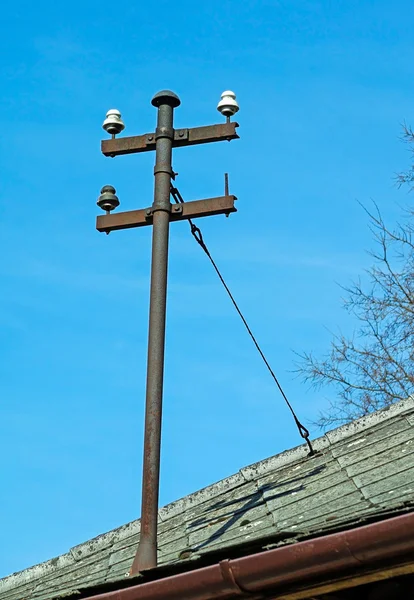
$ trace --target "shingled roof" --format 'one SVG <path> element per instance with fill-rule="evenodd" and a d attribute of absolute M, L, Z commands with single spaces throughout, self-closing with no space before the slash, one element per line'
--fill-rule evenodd
<path fill-rule="evenodd" d="M 159 513 L 159 567 L 157 573 L 181 571 L 210 563 L 219 556 L 231 557 L 288 544 L 330 532 L 353 527 L 414 510 L 414 399 L 410 399 L 327 433 L 313 443 L 317 456 L 308 457 L 305 445 L 298 447 L 244 468 L 234 475 L 162 508 Z M 121 585 L 132 562 L 139 537 L 140 524 L 137 520 L 72 548 L 68 553 L 0 580 L 0 600 L 43 600 L 76 594 L 86 595 L 90 592 Z"/>

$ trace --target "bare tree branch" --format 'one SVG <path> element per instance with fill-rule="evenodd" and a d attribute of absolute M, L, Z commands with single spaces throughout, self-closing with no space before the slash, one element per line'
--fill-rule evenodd
<path fill-rule="evenodd" d="M 297 371 L 305 382 L 309 382 L 315 387 L 332 386 L 335 390 L 335 400 L 330 400 L 328 409 L 320 415 L 317 424 L 323 428 L 336 424 L 345 423 L 414 394 L 414 209 L 408 208 L 404 210 L 404 220 L 391 230 L 385 223 L 376 203 L 372 211 L 361 205 L 369 218 L 370 228 L 378 250 L 369 252 L 375 262 L 366 272 L 367 281 L 362 283 L 361 278 L 349 287 L 342 287 L 345 293 L 344 308 L 356 318 L 357 326 L 351 338 L 334 335 L 331 342 L 330 352 L 318 359 L 311 353 L 298 354 Z M 403 136 L 412 151 L 413 166 L 406 172 L 397 176 L 397 185 L 407 184 L 414 189 L 414 131 L 404 124 Z"/>

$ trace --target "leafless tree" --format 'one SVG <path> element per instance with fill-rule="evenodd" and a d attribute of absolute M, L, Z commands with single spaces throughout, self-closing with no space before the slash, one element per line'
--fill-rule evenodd
<path fill-rule="evenodd" d="M 411 154 L 411 158 L 412 166 L 406 171 L 398 174 L 396 178 L 398 187 L 400 187 L 405 184 L 409 185 L 410 189 L 412 190 L 414 186 L 414 132 L 412 128 L 404 123 L 403 128 L 403 133 L 402 140 L 407 144 Z"/>
<path fill-rule="evenodd" d="M 372 252 L 373 264 L 368 270 L 363 280 L 359 280 L 345 290 L 346 296 L 344 303 L 345 309 L 355 317 L 358 325 L 352 337 L 337 335 L 332 338 L 330 350 L 323 358 L 317 358 L 311 353 L 299 354 L 298 371 L 304 380 L 318 387 L 332 384 L 336 392 L 335 397 L 326 411 L 320 414 L 316 424 L 323 428 L 351 421 L 414 394 L 414 209 L 406 209 L 403 221 L 390 230 L 385 223 L 378 208 L 375 204 L 372 212 L 366 209 L 375 241 L 376 250 Z M 410 170 L 397 176 L 397 185 L 407 184 L 414 188 L 414 165 Z M 405 126 L 404 137 L 414 149 L 414 132 Z"/>

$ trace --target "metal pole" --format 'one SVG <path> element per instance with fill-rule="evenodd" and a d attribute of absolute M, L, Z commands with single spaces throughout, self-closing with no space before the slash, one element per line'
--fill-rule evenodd
<path fill-rule="evenodd" d="M 156 136 L 156 162 L 154 170 L 155 178 L 153 211 L 153 226 L 149 326 L 145 426 L 142 492 L 141 529 L 139 546 L 130 571 L 132 575 L 157 565 L 157 530 L 158 508 L 163 384 L 165 336 L 169 227 L 171 206 L 170 201 L 170 188 L 172 172 L 172 142 L 174 137 L 173 122 L 173 111 L 180 103 L 180 99 L 171 91 L 162 91 L 155 95 L 151 103 L 158 108 Z"/>

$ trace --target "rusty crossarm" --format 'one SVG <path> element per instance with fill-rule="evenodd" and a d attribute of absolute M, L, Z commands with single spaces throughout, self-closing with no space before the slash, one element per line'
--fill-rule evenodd
<path fill-rule="evenodd" d="M 178 147 L 194 145 L 220 141 L 239 139 L 236 129 L 239 123 L 233 122 L 228 123 L 185 129 L 176 129 L 174 132 L 174 138 L 172 141 L 172 147 Z M 106 156 L 114 157 L 120 155 L 150 151 L 155 150 L 156 144 L 156 136 L 154 132 L 142 135 L 103 140 L 101 143 L 101 151 Z"/>
<path fill-rule="evenodd" d="M 200 217 L 224 214 L 229 214 L 238 210 L 234 207 L 234 203 L 237 198 L 233 195 L 224 196 L 176 204 L 172 205 L 171 210 L 170 221 L 178 221 Z M 149 208 L 97 216 L 96 229 L 101 232 L 109 232 L 117 230 L 141 227 L 152 224 L 152 209 Z"/>

